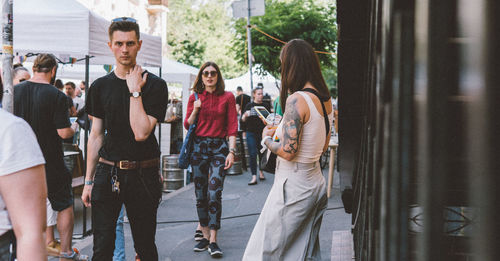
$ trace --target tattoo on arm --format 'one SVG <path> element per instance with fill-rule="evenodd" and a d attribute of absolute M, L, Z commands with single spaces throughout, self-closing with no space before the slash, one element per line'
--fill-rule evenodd
<path fill-rule="evenodd" d="M 277 154 L 279 149 L 281 148 L 281 144 L 278 142 L 274 142 L 269 139 L 268 138 L 265 142 L 265 144 L 268 148 L 272 152 L 275 154 Z"/>
<path fill-rule="evenodd" d="M 299 138 L 303 123 L 301 117 L 299 113 L 298 102 L 297 98 L 293 98 L 289 101 L 287 101 L 287 109 L 284 117 L 283 134 L 283 141 L 281 142 L 282 148 L 284 152 L 293 154 L 298 151 L 299 142 Z"/>

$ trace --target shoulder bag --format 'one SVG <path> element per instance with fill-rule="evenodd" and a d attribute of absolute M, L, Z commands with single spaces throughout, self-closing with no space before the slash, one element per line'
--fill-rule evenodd
<path fill-rule="evenodd" d="M 195 132 L 196 129 L 199 112 L 193 124 L 191 124 L 184 140 L 181 148 L 180 153 L 178 160 L 178 167 L 182 169 L 186 169 L 188 168 L 190 164 L 190 160 L 193 149 L 194 144 L 193 146 L 195 135 L 196 137 Z M 195 91 L 194 96 L 195 94 L 195 101 L 198 100 L 198 95 Z"/>

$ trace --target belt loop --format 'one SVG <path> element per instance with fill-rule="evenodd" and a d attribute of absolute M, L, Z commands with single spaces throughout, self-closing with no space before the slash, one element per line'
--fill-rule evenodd
<path fill-rule="evenodd" d="M 297 172 L 299 168 L 299 163 L 298 162 L 294 162 L 294 172 Z"/>

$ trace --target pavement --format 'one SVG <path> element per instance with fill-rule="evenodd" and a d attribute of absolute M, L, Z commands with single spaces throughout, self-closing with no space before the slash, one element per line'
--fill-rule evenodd
<path fill-rule="evenodd" d="M 224 253 L 223 260 L 241 260 L 248 240 L 269 192 L 274 180 L 274 175 L 265 172 L 266 179 L 253 186 L 246 185 L 251 177 L 249 171 L 239 175 L 227 175 L 224 184 L 221 228 L 218 233 L 218 243 Z M 207 252 L 193 252 L 196 242 L 193 237 L 197 222 L 197 216 L 195 206 L 195 197 L 193 183 L 174 192 L 165 193 L 158 210 L 158 220 L 156 242 L 159 254 L 159 260 L 168 261 L 213 260 Z M 320 235 L 321 254 L 323 260 L 352 260 L 352 239 L 350 235 L 351 221 L 351 215 L 345 213 L 340 199 L 339 176 L 335 171 L 332 194 L 328 202 L 328 208 L 324 215 Z M 74 246 L 78 248 L 82 254 L 92 256 L 92 235 L 75 241 Z M 135 253 L 129 225 L 127 222 L 125 226 L 126 255 L 128 260 L 134 260 Z M 82 218 L 77 218 L 75 226 L 75 234 L 81 230 Z M 326 180 L 328 168 L 322 170 Z M 81 204 L 75 198 L 75 206 Z M 342 251 L 335 248 L 343 247 Z"/>

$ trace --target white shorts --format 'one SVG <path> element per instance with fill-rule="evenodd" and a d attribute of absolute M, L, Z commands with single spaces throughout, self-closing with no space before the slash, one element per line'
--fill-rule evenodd
<path fill-rule="evenodd" d="M 55 211 L 52 209 L 50 201 L 49 201 L 47 197 L 46 202 L 47 222 L 47 226 L 53 226 L 57 224 L 57 211 Z"/>

